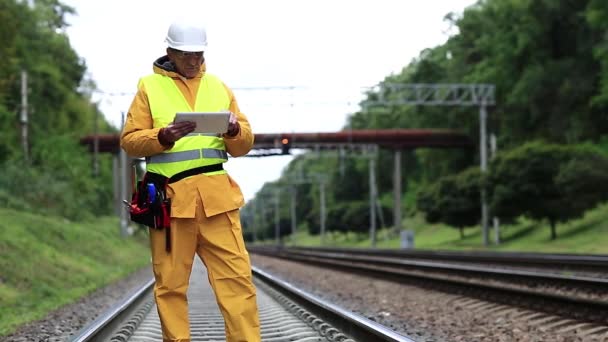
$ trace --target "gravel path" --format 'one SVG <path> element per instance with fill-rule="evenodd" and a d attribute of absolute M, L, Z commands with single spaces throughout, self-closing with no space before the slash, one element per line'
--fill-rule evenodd
<path fill-rule="evenodd" d="M 466 300 L 456 295 L 439 293 L 412 286 L 341 272 L 329 271 L 316 266 L 251 254 L 252 264 L 292 283 L 319 297 L 334 303 L 393 329 L 417 341 L 432 342 L 454 341 L 473 342 L 565 342 L 584 341 L 572 333 L 561 334 L 549 331 L 529 320 L 529 315 L 514 314 L 510 315 L 490 315 L 482 308 L 475 310 L 464 304 Z"/>
<path fill-rule="evenodd" d="M 314 266 L 252 254 L 251 258 L 254 265 L 282 278 L 320 297 L 389 327 L 417 341 L 428 342 L 460 341 L 465 342 L 572 342 L 584 341 L 573 334 L 560 334 L 546 330 L 534 324 L 525 316 L 517 315 L 490 315 L 482 309 L 476 310 L 464 305 L 461 297 L 449 294 L 440 294 L 417 287 L 401 284 L 340 272 L 330 271 Z M 145 268 L 123 279 L 97 291 L 77 302 L 66 306 L 50 314 L 43 319 L 23 326 L 14 334 L 0 338 L 0 342 L 62 342 L 110 308 L 119 300 L 150 279 L 152 275 L 150 268 Z"/>
<path fill-rule="evenodd" d="M 127 296 L 146 282 L 152 278 L 153 274 L 150 267 L 146 267 L 119 281 L 113 283 L 72 304 L 67 305 L 53 312 L 43 319 L 25 325 L 21 327 L 14 333 L 4 337 L 0 337 L 0 342 L 64 342 L 66 339 L 75 334 L 82 328 L 93 321 L 101 314 L 109 309 L 122 298 Z"/>

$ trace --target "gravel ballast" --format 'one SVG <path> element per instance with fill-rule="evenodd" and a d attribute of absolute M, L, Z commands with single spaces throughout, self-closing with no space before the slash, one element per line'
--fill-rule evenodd
<path fill-rule="evenodd" d="M 422 288 L 323 268 L 306 264 L 251 254 L 253 265 L 281 278 L 317 296 L 386 326 L 417 341 L 432 342 L 454 341 L 479 342 L 568 342 L 583 341 L 573 333 L 561 334 L 547 330 L 523 316 L 514 315 L 510 316 L 489 315 L 483 310 L 472 310 L 460 303 L 464 300 L 460 296 L 428 290 Z M 124 279 L 109 285 L 74 303 L 60 308 L 41 320 L 24 325 L 11 335 L 0 338 L 0 342 L 63 342 L 117 303 L 149 280 L 152 276 L 152 271 L 148 266 Z M 585 341 L 602 341 L 590 339 Z"/>
<path fill-rule="evenodd" d="M 71 336 L 75 335 L 80 329 L 94 321 L 100 315 L 104 313 L 116 304 L 120 299 L 125 298 L 148 281 L 154 276 L 150 267 L 146 267 L 124 278 L 98 290 L 72 304 L 67 305 L 59 309 L 52 312 L 43 319 L 23 325 L 14 333 L 4 337 L 0 337 L 0 342 L 64 342 Z"/>
<path fill-rule="evenodd" d="M 542 326 L 536 325 L 527 318 L 531 315 L 513 316 L 489 315 L 484 309 L 472 310 L 459 303 L 467 301 L 456 295 L 427 290 L 422 288 L 334 270 L 329 270 L 307 264 L 251 254 L 253 265 L 281 278 L 317 296 L 393 329 L 397 332 L 417 341 L 432 342 L 454 341 L 479 342 L 541 342 L 565 342 L 584 341 L 572 333 L 561 334 L 545 330 Z"/>

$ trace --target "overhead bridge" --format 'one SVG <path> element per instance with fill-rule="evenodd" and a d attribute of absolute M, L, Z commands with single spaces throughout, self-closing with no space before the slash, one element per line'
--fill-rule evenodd
<path fill-rule="evenodd" d="M 460 148 L 473 147 L 473 143 L 469 137 L 459 132 L 449 130 L 401 129 L 385 129 L 381 130 L 349 130 L 334 132 L 308 133 L 256 133 L 253 149 L 260 150 L 270 150 L 280 148 L 285 144 L 289 144 L 291 148 L 304 149 L 326 149 L 344 145 L 375 145 L 381 148 L 392 149 L 437 148 Z M 111 153 L 120 153 L 119 134 L 86 135 L 81 140 L 81 144 L 88 146 L 90 152 Z"/>
<path fill-rule="evenodd" d="M 467 135 L 454 131 L 430 129 L 386 129 L 382 130 L 347 130 L 336 132 L 314 133 L 256 133 L 253 149 L 247 156 L 252 157 L 265 157 L 290 153 L 290 149 L 331 150 L 354 148 L 360 148 L 375 150 L 379 148 L 394 150 L 394 220 L 396 229 L 400 229 L 401 217 L 401 151 L 419 148 L 471 148 L 475 146 Z M 116 211 L 121 216 L 121 233 L 125 236 L 129 220 L 121 204 L 122 199 L 130 198 L 131 194 L 132 172 L 133 160 L 129 160 L 126 154 L 120 147 L 120 136 L 116 134 L 87 135 L 81 139 L 81 144 L 86 145 L 91 153 L 114 153 L 114 178 Z M 375 157 L 370 157 L 369 162 L 370 186 L 370 202 L 374 204 L 375 194 Z M 375 223 L 373 206 L 370 206 L 370 231 L 372 231 L 372 245 L 375 245 Z"/>
<path fill-rule="evenodd" d="M 336 132 L 318 133 L 290 133 L 256 134 L 254 149 L 263 149 L 276 148 L 278 143 L 282 143 L 283 139 L 287 139 L 292 148 L 313 149 L 320 147 L 329 147 L 346 144 L 355 144 L 376 145 L 383 148 L 398 149 L 405 149 L 425 147 L 438 147 L 442 148 L 453 147 L 466 147 L 472 145 L 470 140 L 466 135 L 452 131 L 444 130 L 385 129 L 383 130 L 349 130 Z"/>

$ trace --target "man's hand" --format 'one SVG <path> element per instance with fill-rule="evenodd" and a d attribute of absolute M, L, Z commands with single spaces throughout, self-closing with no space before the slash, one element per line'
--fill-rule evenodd
<path fill-rule="evenodd" d="M 170 145 L 185 136 L 194 131 L 196 127 L 196 123 L 189 121 L 185 121 L 181 122 L 173 123 L 165 127 L 161 128 L 158 134 L 158 138 L 159 142 L 163 145 Z"/>
<path fill-rule="evenodd" d="M 229 137 L 235 137 L 240 131 L 240 125 L 235 114 L 231 113 L 230 115 L 228 129 L 225 135 Z"/>

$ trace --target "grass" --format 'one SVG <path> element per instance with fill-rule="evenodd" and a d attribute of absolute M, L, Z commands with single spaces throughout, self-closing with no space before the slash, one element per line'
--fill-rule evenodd
<path fill-rule="evenodd" d="M 143 235 L 127 238 L 120 238 L 118 228 L 118 219 L 110 217 L 87 223 L 74 223 L 61 218 L 46 217 L 7 209 L 0 209 L 0 337 L 11 333 L 18 325 L 44 317 L 49 312 L 71 302 L 148 264 L 149 256 L 147 241 Z M 402 227 L 415 231 L 414 248 L 432 250 L 483 250 L 561 253 L 608 254 L 608 204 L 604 204 L 576 220 L 557 226 L 557 240 L 550 240 L 550 229 L 547 223 L 521 219 L 515 224 L 501 226 L 501 243 L 483 247 L 479 226 L 465 229 L 465 237 L 461 239 L 459 230 L 443 225 L 430 225 L 420 216 L 404 218 Z M 326 234 L 324 246 L 370 247 L 370 240 L 367 233 L 350 233 L 346 234 L 331 232 Z M 378 229 L 376 246 L 382 248 L 400 248 L 400 237 L 389 229 Z M 320 237 L 300 231 L 292 238 L 287 236 L 283 242 L 287 245 L 310 246 L 321 246 Z M 493 230 L 489 238 L 493 242 Z M 259 243 L 275 243 L 270 240 Z"/>
<path fill-rule="evenodd" d="M 143 235 L 126 238 L 120 238 L 118 220 L 112 217 L 100 218 L 94 222 L 82 223 L 71 222 L 62 218 L 41 216 L 8 209 L 0 209 L 0 337 L 9 334 L 20 324 L 42 318 L 49 312 L 71 302 L 99 288 L 119 279 L 149 263 L 149 251 L 147 247 L 147 240 Z"/>
<path fill-rule="evenodd" d="M 490 244 L 484 248 L 480 226 L 465 228 L 465 237 L 461 239 L 459 230 L 445 225 L 426 223 L 421 216 L 403 219 L 403 229 L 414 230 L 414 248 L 430 250 L 453 250 L 472 251 L 476 250 L 557 253 L 608 254 L 608 203 L 586 213 L 584 217 L 557 226 L 557 239 L 550 240 L 550 227 L 548 223 L 528 220 L 523 218 L 514 224 L 500 226 L 501 234 L 499 245 L 494 243 L 494 231 L 492 227 L 489 236 Z M 325 238 L 325 245 L 344 247 L 371 247 L 368 233 L 357 234 L 353 233 L 348 234 L 329 232 Z M 376 246 L 380 248 L 400 248 L 400 237 L 389 229 L 380 229 L 377 234 Z M 294 238 L 286 238 L 284 242 L 287 245 L 310 246 L 319 246 L 321 243 L 319 235 L 311 236 L 305 232 L 299 231 Z"/>

